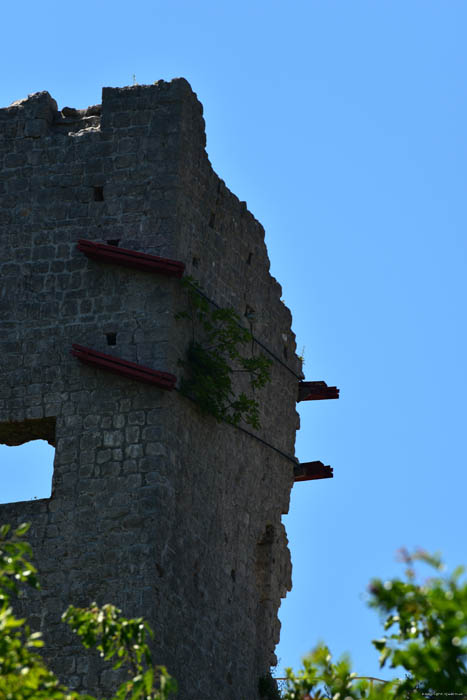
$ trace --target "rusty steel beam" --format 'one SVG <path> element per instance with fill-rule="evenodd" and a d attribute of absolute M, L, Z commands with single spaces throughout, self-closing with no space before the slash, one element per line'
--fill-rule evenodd
<path fill-rule="evenodd" d="M 180 278 L 184 275 L 185 266 L 183 262 L 164 258 L 116 246 L 79 239 L 77 245 L 78 250 L 84 253 L 88 257 L 106 263 L 116 264 L 147 271 Z"/>
<path fill-rule="evenodd" d="M 339 399 L 339 389 L 336 387 L 328 387 L 324 381 L 300 381 L 298 388 L 298 395 L 297 402 L 305 401 L 316 400 Z"/>
<path fill-rule="evenodd" d="M 77 344 L 73 344 L 71 352 L 79 361 L 113 373 L 145 383 L 152 384 L 162 389 L 171 390 L 175 388 L 176 378 L 173 374 L 156 370 L 106 354 L 98 352 L 90 348 Z"/>
<path fill-rule="evenodd" d="M 324 465 L 321 461 L 312 461 L 314 462 L 301 463 L 294 468 L 294 482 L 298 482 L 328 478 L 333 478 L 333 468 L 328 465 Z"/>

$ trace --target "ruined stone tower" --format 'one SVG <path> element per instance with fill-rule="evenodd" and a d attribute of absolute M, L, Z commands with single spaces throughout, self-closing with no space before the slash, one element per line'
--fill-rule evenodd
<path fill-rule="evenodd" d="M 68 605 L 114 602 L 128 616 L 144 615 L 155 631 L 155 657 L 179 681 L 181 700 L 258 700 L 258 678 L 269 670 L 279 636 L 278 607 L 290 584 L 290 561 L 281 515 L 287 511 L 294 474 L 297 387 L 301 376 L 289 311 L 281 301 L 281 287 L 270 274 L 263 228 L 213 171 L 205 151 L 203 109 L 185 79 L 151 85 L 103 89 L 102 106 L 60 112 L 48 92 L 37 93 L 0 111 L 1 210 L 0 387 L 0 443 L 16 445 L 41 437 L 56 446 L 52 498 L 0 506 L 0 522 L 32 522 L 29 534 L 43 589 L 26 597 L 22 611 L 45 635 L 47 659 L 61 680 L 82 691 L 110 694 L 116 676 L 92 653 L 86 652 L 59 618 Z M 175 318 L 185 302 L 179 276 L 184 272 L 197 278 L 212 303 L 235 309 L 255 335 L 254 349 L 272 358 L 271 382 L 259 392 L 261 429 L 218 422 L 177 391 L 190 328 Z"/>

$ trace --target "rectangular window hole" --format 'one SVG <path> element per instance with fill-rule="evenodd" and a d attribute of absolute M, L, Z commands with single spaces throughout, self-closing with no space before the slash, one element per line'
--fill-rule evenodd
<path fill-rule="evenodd" d="M 244 316 L 248 319 L 248 320 L 253 321 L 255 317 L 255 311 L 252 307 L 247 304 L 245 308 Z"/>
<path fill-rule="evenodd" d="M 212 228 L 214 228 L 215 224 L 215 213 L 213 212 L 211 212 L 209 223 L 209 226 Z"/>
<path fill-rule="evenodd" d="M 198 257 L 193 257 L 192 260 L 192 266 L 197 268 L 199 266 L 199 262 L 200 262 Z"/>
<path fill-rule="evenodd" d="M 251 264 L 252 258 L 252 254 L 253 256 L 252 252 L 250 252 L 247 259 L 247 264 Z"/>
<path fill-rule="evenodd" d="M 55 452 L 55 417 L 27 420 L 20 422 L 8 422 L 0 423 L 0 450 L 1 480 L 0 503 L 10 503 L 48 498 L 52 496 L 52 481 Z"/>
<path fill-rule="evenodd" d="M 118 247 L 120 242 L 120 239 L 111 239 L 106 241 L 106 243 L 109 245 Z"/>
<path fill-rule="evenodd" d="M 95 186 L 93 187 L 94 195 L 94 201 L 96 201 L 100 202 L 104 201 L 104 190 L 103 186 Z"/>
<path fill-rule="evenodd" d="M 107 343 L 110 346 L 115 346 L 116 344 L 117 334 L 116 332 L 112 332 L 110 333 L 106 333 Z"/>

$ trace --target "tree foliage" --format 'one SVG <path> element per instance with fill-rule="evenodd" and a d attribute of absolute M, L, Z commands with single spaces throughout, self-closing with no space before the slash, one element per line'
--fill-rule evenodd
<path fill-rule="evenodd" d="M 432 698 L 441 695 L 467 696 L 467 583 L 463 580 L 464 568 L 458 567 L 451 575 L 441 575 L 443 565 L 440 557 L 419 550 L 412 554 L 403 549 L 401 556 L 406 565 L 405 578 L 386 581 L 375 579 L 370 584 L 370 605 L 382 614 L 386 635 L 372 643 L 380 653 L 380 667 L 404 668 L 405 678 L 381 683 L 357 677 L 347 656 L 334 662 L 327 647 L 322 643 L 304 659 L 303 667 L 297 674 L 287 668 L 286 686 L 281 695 L 283 700 L 316 700 L 323 697 L 338 700 L 392 700 Z M 4 524 L 0 529 L 0 700 L 96 700 L 92 696 L 79 694 L 66 688 L 46 666 L 38 651 L 43 645 L 40 633 L 32 632 L 24 619 L 15 618 L 11 604 L 12 598 L 20 594 L 24 585 L 39 589 L 36 568 L 31 564 L 32 548 L 23 540 L 29 525 L 22 525 L 15 530 Z M 93 604 L 87 608 L 69 607 L 62 617 L 80 638 L 85 647 L 96 649 L 104 660 L 113 662 L 113 668 L 126 668 L 129 677 L 116 691 L 111 700 L 166 700 L 176 692 L 177 684 L 164 667 L 154 665 L 147 639 L 152 636 L 152 631 L 142 618 L 126 619 L 115 606 Z M 269 677 L 262 677 L 259 687 L 261 696 L 270 699 L 279 697 L 277 690 Z M 421 562 L 435 569 L 436 575 L 420 583 L 415 574 L 415 562 Z"/>
<path fill-rule="evenodd" d="M 92 696 L 79 694 L 66 688 L 46 666 L 42 658 L 36 651 L 44 645 L 39 632 L 31 632 L 25 620 L 15 617 L 11 604 L 11 598 L 21 593 L 20 585 L 28 585 L 36 589 L 40 588 L 36 570 L 30 561 L 32 554 L 30 546 L 22 539 L 30 526 L 23 524 L 14 531 L 8 524 L 0 527 L 0 700 L 96 700 Z M 114 605 L 105 605 L 101 608 L 94 604 L 87 608 L 78 608 L 70 606 L 62 617 L 81 639 L 85 647 L 97 649 L 105 660 L 115 659 L 113 668 L 126 667 L 129 677 L 116 691 L 113 700 L 167 700 L 177 689 L 176 683 L 163 666 L 155 667 L 146 639 L 147 634 L 152 635 L 150 628 L 141 618 L 125 619 Z"/>
<path fill-rule="evenodd" d="M 231 308 L 213 308 L 194 279 L 188 276 L 182 279 L 182 283 L 187 293 L 187 309 L 176 314 L 176 318 L 189 320 L 192 332 L 191 339 L 184 358 L 179 361 L 186 371 L 180 386 L 181 392 L 194 400 L 202 412 L 212 415 L 219 422 L 223 421 L 236 425 L 242 420 L 256 429 L 260 427 L 258 401 L 244 392 L 236 393 L 233 386 L 233 375 L 240 373 L 248 377 L 250 388 L 253 392 L 262 387 L 270 380 L 269 370 L 272 362 L 262 354 L 253 355 L 253 339 L 250 331 L 241 324 L 240 316 Z M 242 348 L 251 344 L 251 353 L 245 355 Z"/>
<path fill-rule="evenodd" d="M 344 656 L 337 662 L 333 662 L 328 647 L 321 643 L 303 662 L 303 668 L 295 675 L 291 669 L 287 669 L 286 689 L 282 696 L 286 700 L 311 700 L 322 697 L 344 700 L 367 698 L 374 700 L 396 700 L 409 698 L 415 700 L 449 694 L 467 698 L 467 583 L 461 580 L 464 569 L 460 566 L 450 575 L 440 576 L 444 564 L 438 555 L 431 555 L 421 550 L 411 554 L 406 550 L 401 550 L 402 559 L 407 565 L 404 579 L 397 578 L 385 582 L 375 578 L 370 585 L 370 606 L 378 610 L 383 617 L 384 630 L 389 633 L 372 643 L 380 653 L 380 667 L 403 668 L 406 674 L 403 679 L 383 683 L 359 678 L 351 669 L 349 658 Z M 435 570 L 436 575 L 422 582 L 418 581 L 414 568 L 417 561 L 422 562 Z"/>

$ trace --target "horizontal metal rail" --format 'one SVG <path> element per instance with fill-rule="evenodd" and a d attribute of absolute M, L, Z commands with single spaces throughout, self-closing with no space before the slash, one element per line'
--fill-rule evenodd
<path fill-rule="evenodd" d="M 72 344 L 71 353 L 80 361 L 98 368 L 145 383 L 153 384 L 165 390 L 171 390 L 175 388 L 176 378 L 173 374 L 152 369 L 123 359 L 99 352 L 93 349 L 77 344 Z"/>
<path fill-rule="evenodd" d="M 77 249 L 88 257 L 106 263 L 110 263 L 157 273 L 169 276 L 182 278 L 185 268 L 184 262 L 165 258 L 129 249 L 121 248 L 115 245 L 111 245 L 99 243 L 83 239 L 78 239 Z"/>

